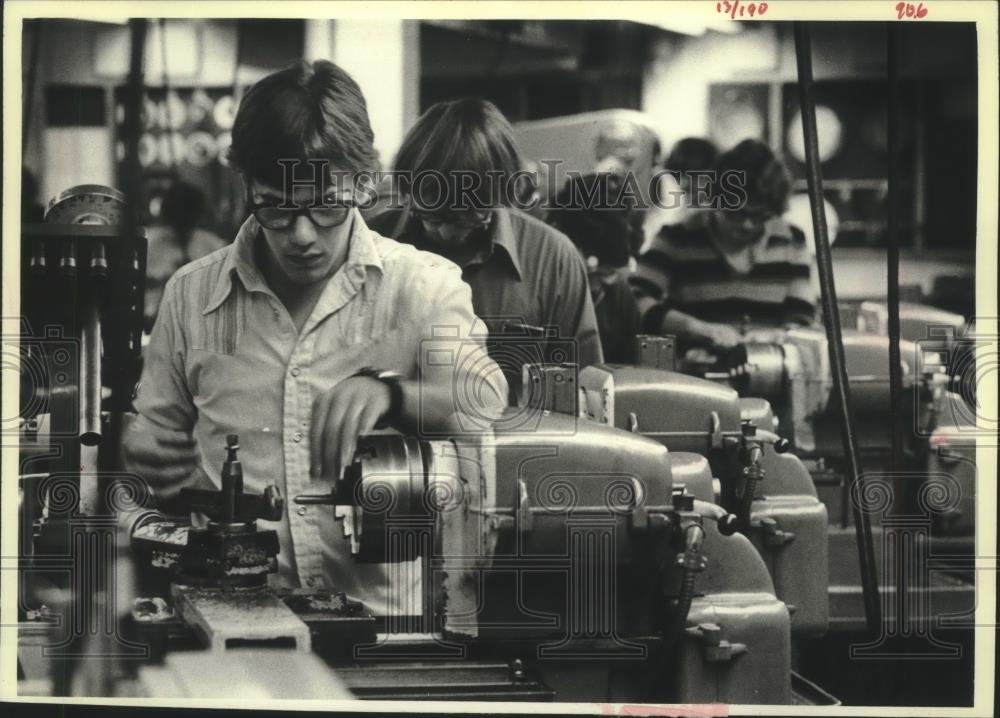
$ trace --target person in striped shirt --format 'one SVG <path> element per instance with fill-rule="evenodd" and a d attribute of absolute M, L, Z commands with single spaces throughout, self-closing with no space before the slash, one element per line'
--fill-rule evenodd
<path fill-rule="evenodd" d="M 665 225 L 642 254 L 630 279 L 642 318 L 643 332 L 676 335 L 681 348 L 727 349 L 742 341 L 741 329 L 812 324 L 819 294 L 814 257 L 802 231 L 783 220 L 791 184 L 788 171 L 767 145 L 755 140 L 745 140 L 720 156 L 715 165 L 710 206 L 692 213 L 680 224 Z"/>

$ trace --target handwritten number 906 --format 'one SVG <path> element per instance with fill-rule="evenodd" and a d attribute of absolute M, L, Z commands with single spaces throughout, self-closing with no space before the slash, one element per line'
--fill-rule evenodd
<path fill-rule="evenodd" d="M 909 18 L 914 19 L 922 19 L 929 13 L 922 3 L 914 4 L 907 2 L 900 2 L 895 5 L 897 13 L 897 19 Z"/>

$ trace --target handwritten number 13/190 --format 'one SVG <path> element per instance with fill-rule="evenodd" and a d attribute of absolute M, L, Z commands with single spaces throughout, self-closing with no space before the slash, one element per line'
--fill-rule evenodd
<path fill-rule="evenodd" d="M 924 7 L 923 3 L 914 4 L 907 2 L 900 2 L 895 5 L 897 13 L 897 19 L 909 18 L 916 19 L 922 19 L 928 14 L 928 10 Z"/>
<path fill-rule="evenodd" d="M 737 13 L 741 17 L 748 15 L 752 17 L 755 15 L 763 15 L 766 11 L 768 6 L 766 2 L 751 3 L 741 3 L 740 0 L 724 0 L 716 3 L 717 13 L 724 13 L 729 15 L 733 19 L 737 18 Z"/>

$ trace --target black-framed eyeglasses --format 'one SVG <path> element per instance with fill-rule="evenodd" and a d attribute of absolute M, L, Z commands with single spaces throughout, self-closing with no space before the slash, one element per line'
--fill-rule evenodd
<path fill-rule="evenodd" d="M 449 214 L 433 213 L 417 209 L 411 209 L 413 216 L 430 227 L 438 227 L 445 225 L 461 229 L 473 230 L 484 229 L 490 225 L 492 217 L 492 210 L 471 211 L 460 214 Z"/>
<path fill-rule="evenodd" d="M 355 205 L 353 201 L 339 200 L 335 202 L 328 201 L 303 207 L 289 206 L 277 201 L 271 201 L 255 203 L 249 197 L 247 201 L 248 207 L 259 224 L 265 228 L 273 230 L 287 229 L 292 226 L 300 215 L 305 214 L 317 228 L 331 228 L 341 225 L 346 221 Z"/>

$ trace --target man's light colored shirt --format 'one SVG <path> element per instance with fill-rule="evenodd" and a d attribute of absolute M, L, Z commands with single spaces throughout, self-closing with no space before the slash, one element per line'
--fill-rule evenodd
<path fill-rule="evenodd" d="M 245 222 L 233 244 L 182 268 L 167 284 L 158 320 L 152 333 L 135 407 L 140 415 L 125 437 L 126 457 L 132 469 L 145 477 L 161 496 L 180 490 L 191 468 L 198 464 L 218 486 L 227 434 L 238 433 L 246 490 L 259 494 L 267 484 L 276 484 L 286 498 L 286 518 L 278 523 L 259 522 L 260 527 L 277 529 L 280 538 L 279 573 L 282 584 L 337 589 L 364 601 L 377 613 L 398 611 L 399 595 L 389 587 L 390 567 L 383 564 L 360 565 L 350 556 L 350 543 L 330 506 L 297 507 L 291 499 L 297 494 L 326 492 L 330 486 L 309 480 L 311 410 L 315 396 L 367 366 L 398 371 L 405 377 L 460 387 L 473 383 L 477 391 L 458 391 L 462 402 L 475 395 L 481 406 L 455 408 L 487 415 L 503 407 L 508 390 L 500 370 L 485 355 L 485 326 L 473 315 L 470 292 L 457 265 L 373 233 L 355 210 L 347 261 L 330 279 L 301 332 L 263 278 L 254 257 L 260 227 L 252 217 Z M 443 340 L 451 361 L 427 360 L 426 345 L 441 349 Z"/>

